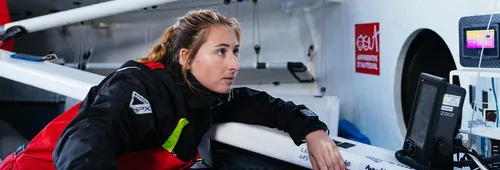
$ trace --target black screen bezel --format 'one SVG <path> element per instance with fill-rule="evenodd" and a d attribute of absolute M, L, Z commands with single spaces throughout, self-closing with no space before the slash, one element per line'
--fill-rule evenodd
<path fill-rule="evenodd" d="M 411 152 L 412 157 L 422 163 L 429 161 L 434 147 L 433 143 L 436 130 L 437 126 L 436 126 L 439 121 L 440 111 L 441 104 L 443 99 L 443 91 L 446 88 L 447 80 L 442 78 L 427 74 L 422 74 L 420 78 L 412 108 L 411 117 L 408 127 L 405 140 L 404 149 L 407 151 Z M 427 84 L 433 86 L 437 88 L 435 96 L 435 100 L 432 106 L 430 118 L 427 128 L 427 134 L 422 147 L 418 147 L 417 143 L 411 138 L 410 139 L 410 134 L 413 129 L 416 109 L 422 88 L 422 84 Z"/>

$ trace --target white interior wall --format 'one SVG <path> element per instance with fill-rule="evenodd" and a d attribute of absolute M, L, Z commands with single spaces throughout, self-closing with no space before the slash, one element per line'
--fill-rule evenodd
<path fill-rule="evenodd" d="M 347 74 L 353 77 L 352 84 L 339 83 L 340 87 L 349 85 L 352 92 L 354 118 L 357 126 L 370 137 L 374 145 L 393 150 L 401 149 L 406 129 L 397 118 L 401 111 L 401 100 L 399 95 L 400 83 L 397 78 L 401 76 L 401 70 L 396 68 L 404 61 L 404 56 L 399 56 L 404 48 L 403 44 L 407 41 L 411 34 L 420 29 L 426 28 L 434 31 L 445 41 L 454 57 L 456 65 L 460 69 L 459 61 L 458 22 L 461 17 L 471 15 L 490 14 L 497 0 L 474 1 L 462 0 L 446 0 L 436 1 L 414 0 L 406 1 L 390 0 L 367 1 L 363 0 L 349 0 L 344 3 L 346 10 L 346 24 L 347 29 L 345 41 L 347 45 L 345 54 L 350 64 L 355 63 L 354 52 L 354 25 L 360 23 L 380 22 L 380 76 L 375 76 L 355 73 L 354 69 L 350 68 Z M 338 95 L 343 100 L 343 95 Z"/>
<path fill-rule="evenodd" d="M 344 49 L 342 41 L 337 41 L 344 35 L 343 31 L 329 31 L 333 29 L 342 29 L 344 25 L 333 20 L 341 20 L 344 12 L 339 4 L 324 4 L 320 1 L 298 0 L 276 0 L 274 1 L 261 1 L 259 7 L 261 50 L 260 60 L 264 62 L 276 62 L 299 61 L 307 63 L 311 60 L 307 56 L 309 46 L 314 43 L 315 49 L 314 64 L 309 64 L 310 68 L 317 76 L 317 85 L 326 87 L 326 95 L 332 96 L 341 93 L 347 97 L 350 91 L 336 86 L 335 79 L 342 79 L 344 70 L 340 67 L 332 67 L 330 63 L 347 62 L 346 58 L 340 57 Z M 122 63 L 127 60 L 143 56 L 151 46 L 167 27 L 175 23 L 177 17 L 182 15 L 188 10 L 187 6 L 193 3 L 187 5 L 160 7 L 156 12 L 132 12 L 104 18 L 97 20 L 110 24 L 108 29 L 93 29 L 88 25 L 75 24 L 64 28 L 56 28 L 27 35 L 17 39 L 15 51 L 41 55 L 53 50 L 61 57 L 65 58 L 67 62 L 73 62 L 75 55 L 82 54 L 84 50 L 93 50 L 94 54 L 89 62 Z M 209 6 L 214 3 L 209 1 L 205 4 L 198 4 L 204 8 L 213 8 L 228 16 L 235 17 L 240 21 L 243 29 L 243 38 L 241 44 L 241 64 L 252 63 L 256 61 L 253 45 L 253 9 L 250 2 L 229 5 Z M 294 86 L 287 86 L 286 91 L 290 94 L 299 91 L 304 91 L 303 86 L 296 85 Z M 283 95 L 283 90 L 270 90 L 270 94 Z M 342 114 L 341 118 L 348 118 L 352 120 L 352 114 Z M 343 105 L 348 104 L 348 100 L 340 99 Z M 340 111 L 343 113 L 348 113 L 351 111 Z M 261 86 L 255 88 L 267 89 Z M 324 43 L 326 48 L 321 48 Z M 308 7 L 310 3 L 314 7 Z M 348 107 L 341 107 L 344 110 Z"/>

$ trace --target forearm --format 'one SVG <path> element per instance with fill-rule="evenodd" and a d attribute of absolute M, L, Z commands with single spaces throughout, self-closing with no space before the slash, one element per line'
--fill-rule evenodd
<path fill-rule="evenodd" d="M 326 125 L 318 119 L 311 119 L 304 115 L 299 111 L 302 109 L 309 109 L 303 105 L 297 105 L 290 101 L 285 101 L 279 98 L 275 98 L 264 92 L 254 90 L 246 88 L 239 88 L 235 90 L 235 99 L 229 103 L 230 107 L 228 115 L 230 115 L 226 121 L 234 121 L 251 124 L 256 124 L 278 129 L 289 133 L 291 137 L 297 145 L 303 142 L 306 135 L 313 131 L 319 130 L 323 130 L 327 131 L 328 129 Z"/>
<path fill-rule="evenodd" d="M 290 136 L 293 140 L 296 145 L 299 145 L 306 141 L 306 137 L 307 135 L 313 132 L 319 131 L 323 131 L 327 133 L 328 135 L 329 131 L 327 125 L 323 122 L 318 119 L 309 119 L 305 117 L 301 116 L 297 116 L 294 121 L 289 124 L 292 124 L 288 130 L 288 132 Z"/>

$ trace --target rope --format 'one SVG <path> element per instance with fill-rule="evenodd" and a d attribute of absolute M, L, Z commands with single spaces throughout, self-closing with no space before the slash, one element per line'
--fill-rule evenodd
<path fill-rule="evenodd" d="M 253 5 L 253 41 L 254 49 L 256 53 L 256 63 L 259 63 L 259 57 L 261 48 L 260 43 L 260 30 L 258 10 L 258 5 L 257 0 L 252 0 Z M 257 43 L 255 43 L 255 32 L 257 31 Z M 257 26 L 257 29 L 256 28 Z"/>

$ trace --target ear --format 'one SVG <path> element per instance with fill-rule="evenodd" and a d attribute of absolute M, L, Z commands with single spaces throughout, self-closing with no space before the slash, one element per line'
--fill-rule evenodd
<path fill-rule="evenodd" d="M 182 48 L 179 53 L 179 63 L 184 66 L 189 70 L 190 68 L 190 64 L 188 63 L 187 62 L 188 53 L 188 49 Z"/>

